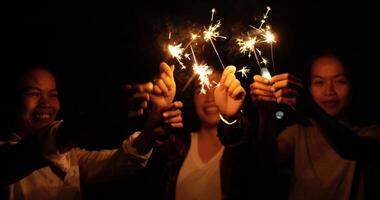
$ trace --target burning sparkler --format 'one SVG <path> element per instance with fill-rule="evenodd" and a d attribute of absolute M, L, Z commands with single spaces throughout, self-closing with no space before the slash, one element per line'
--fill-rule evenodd
<path fill-rule="evenodd" d="M 260 26 L 257 28 L 251 25 L 249 26 L 255 30 L 254 33 L 247 33 L 247 36 L 244 38 L 239 38 L 236 40 L 239 47 L 240 52 L 243 54 L 248 54 L 249 59 L 250 58 L 252 53 L 255 57 L 255 59 L 259 68 L 263 75 L 264 71 L 267 77 L 271 76 L 270 75 L 269 71 L 267 68 L 268 60 L 263 57 L 262 58 L 261 52 L 258 48 L 257 45 L 261 44 L 262 43 L 266 43 L 270 44 L 272 66 L 275 74 L 276 72 L 275 67 L 274 67 L 273 44 L 274 43 L 276 42 L 274 34 L 271 32 L 270 27 L 271 26 L 267 25 L 264 30 L 262 27 L 266 22 L 267 17 L 268 19 L 268 14 L 271 9 L 268 5 L 267 10 L 260 22 Z M 261 66 L 261 64 L 264 64 L 264 67 Z"/>
<path fill-rule="evenodd" d="M 223 68 L 224 69 L 225 67 L 222 61 L 214 43 L 213 40 L 215 40 L 218 38 L 226 39 L 226 37 L 224 36 L 220 36 L 220 33 L 216 30 L 221 27 L 221 22 L 219 19 L 215 25 L 213 25 L 213 20 L 214 14 L 216 10 L 213 8 L 211 12 L 212 12 L 210 25 L 209 26 L 203 33 L 204 37 L 203 37 L 206 42 L 209 41 L 213 48 L 219 60 L 219 61 Z"/>
<path fill-rule="evenodd" d="M 244 66 L 239 70 L 237 72 L 241 73 L 242 77 L 246 77 L 247 79 L 247 73 L 251 72 L 249 71 L 251 70 L 246 67 L 248 66 Z"/>

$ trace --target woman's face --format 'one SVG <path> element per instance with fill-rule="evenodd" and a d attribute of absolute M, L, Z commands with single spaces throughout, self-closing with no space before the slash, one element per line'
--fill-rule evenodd
<path fill-rule="evenodd" d="M 214 88 L 210 88 L 206 90 L 206 94 L 200 93 L 201 89 L 201 84 L 200 86 L 199 81 L 197 81 L 196 86 L 194 93 L 194 102 L 197 115 L 199 117 L 202 126 L 217 126 L 217 125 L 219 121 L 219 111 L 215 103 L 214 98 Z M 219 82 L 221 75 L 218 71 L 214 71 L 212 75 L 209 78 L 211 83 L 212 82 Z"/>
<path fill-rule="evenodd" d="M 29 131 L 37 130 L 49 124 L 54 121 L 58 112 L 60 108 L 60 103 L 58 97 L 58 92 L 56 88 L 56 83 L 54 78 L 52 74 L 46 70 L 39 68 L 34 68 L 26 73 L 21 77 L 19 86 L 22 92 L 21 100 L 21 107 L 19 110 L 19 119 L 22 127 Z"/>
<path fill-rule="evenodd" d="M 350 96 L 351 86 L 346 74 L 345 68 L 339 60 L 333 57 L 329 56 L 330 57 L 321 57 L 315 60 L 312 66 L 311 75 L 311 83 L 309 89 L 314 100 L 322 109 L 330 115 L 334 117 L 338 117 L 342 115 L 346 110 L 350 102 Z"/>

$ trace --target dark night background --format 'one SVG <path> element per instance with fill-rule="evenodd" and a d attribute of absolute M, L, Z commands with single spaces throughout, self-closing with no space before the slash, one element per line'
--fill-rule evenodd
<path fill-rule="evenodd" d="M 278 38 L 278 43 L 275 44 L 275 60 L 278 70 L 291 72 L 301 77 L 305 76 L 306 61 L 311 54 L 321 48 L 339 49 L 349 57 L 357 80 L 354 87 L 358 88 L 360 100 L 359 107 L 369 115 L 368 119 L 379 121 L 376 116 L 380 109 L 375 97 L 377 89 L 377 61 L 378 31 L 374 31 L 377 21 L 374 3 L 363 1 L 343 2 L 322 0 L 316 2 L 308 1 L 251 1 L 247 0 L 181 1 L 139 1 L 123 2 L 101 1 L 40 1 L 12 2 L 2 6 L 3 14 L 1 26 L 2 38 L 1 46 L 3 54 L 1 70 L 3 86 L 6 86 L 7 71 L 11 70 L 21 63 L 43 63 L 53 68 L 59 76 L 60 92 L 63 107 L 61 113 L 64 118 L 75 118 L 81 115 L 90 115 L 92 120 L 103 128 L 96 129 L 94 134 L 101 138 L 113 138 L 112 134 L 108 136 L 103 136 L 103 131 L 121 133 L 130 128 L 121 111 L 123 96 L 120 88 L 122 84 L 130 82 L 140 82 L 148 80 L 156 73 L 160 62 L 168 59 L 156 41 L 167 33 L 168 24 L 174 25 L 193 23 L 209 25 L 211 8 L 217 9 L 214 19 L 222 19 L 221 33 L 232 39 L 230 33 L 237 30 L 238 24 L 246 28 L 252 24 L 258 23 L 267 5 L 272 7 L 269 16 L 269 21 Z M 235 64 L 239 67 L 239 59 L 247 61 L 246 56 L 225 54 L 228 50 L 225 43 L 219 41 L 218 47 L 225 64 Z M 110 145 L 105 141 L 105 146 Z M 250 79 L 244 81 L 249 83 Z"/>
<path fill-rule="evenodd" d="M 126 120 L 120 109 L 123 99 L 120 88 L 123 83 L 148 81 L 157 70 L 161 60 L 167 59 L 155 41 L 163 35 L 163 28 L 169 23 L 188 21 L 208 25 L 210 18 L 210 9 L 217 8 L 215 19 L 222 19 L 222 29 L 232 30 L 235 23 L 245 26 L 256 23 L 254 17 L 261 18 L 267 5 L 273 7 L 268 17 L 273 30 L 278 36 L 278 42 L 275 46 L 275 61 L 280 71 L 294 73 L 301 77 L 305 76 L 306 61 L 311 54 L 321 48 L 330 48 L 342 50 L 352 61 L 354 73 L 358 81 L 355 86 L 359 91 L 360 100 L 359 107 L 367 114 L 368 120 L 379 122 L 377 114 L 380 110 L 376 96 L 379 84 L 377 76 L 378 60 L 378 31 L 373 30 L 378 23 L 376 6 L 368 1 L 333 1 L 329 0 L 311 1 L 266 1 L 255 0 L 171 1 L 125 1 L 121 2 L 103 1 L 40 1 L 12 2 L 2 6 L 1 33 L 1 45 L 3 57 L 1 64 L 2 85 L 6 86 L 7 72 L 21 63 L 41 63 L 49 65 L 59 74 L 60 92 L 62 103 L 62 115 L 65 119 L 76 118 L 82 115 L 90 115 L 90 126 L 96 126 L 87 146 L 97 148 L 119 146 L 121 139 L 137 124 Z M 234 64 L 234 60 L 222 55 L 227 64 Z"/>
<path fill-rule="evenodd" d="M 76 118 L 83 115 L 90 116 L 91 125 L 97 124 L 100 128 L 94 129 L 93 138 L 101 138 L 101 146 L 109 147 L 118 144 L 120 138 L 137 123 L 128 122 L 122 112 L 123 98 L 120 86 L 129 82 L 140 82 L 148 80 L 157 72 L 160 60 L 168 60 L 157 41 L 168 33 L 166 27 L 195 23 L 209 25 L 210 9 L 216 8 L 215 20 L 222 19 L 221 33 L 229 38 L 234 38 L 230 33 L 238 30 L 238 26 L 246 28 L 250 25 L 258 24 L 268 4 L 272 9 L 269 14 L 269 22 L 278 39 L 274 49 L 276 66 L 280 71 L 293 73 L 301 77 L 305 76 L 308 57 L 321 48 L 336 49 L 343 52 L 349 57 L 357 80 L 354 87 L 358 88 L 359 108 L 369 115 L 368 120 L 378 121 L 377 113 L 380 109 L 375 97 L 377 84 L 377 33 L 374 29 L 377 21 L 374 3 L 363 1 L 354 1 L 350 3 L 343 1 L 260 1 L 256 0 L 170 1 L 138 1 L 124 2 L 102 1 L 73 1 L 40 1 L 12 2 L 2 7 L 4 15 L 1 20 L 2 39 L 1 46 L 3 54 L 1 71 L 3 84 L 6 86 L 7 71 L 11 70 L 21 63 L 41 63 L 50 66 L 59 75 L 60 93 L 62 104 L 61 114 L 65 119 Z M 248 61 L 246 56 L 238 55 L 226 55 L 228 40 L 225 42 L 218 41 L 217 46 L 226 65 L 233 64 L 240 66 Z M 249 83 L 251 79 L 242 80 Z"/>

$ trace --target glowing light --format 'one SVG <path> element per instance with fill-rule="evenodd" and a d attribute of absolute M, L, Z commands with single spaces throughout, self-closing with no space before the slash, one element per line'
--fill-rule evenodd
<path fill-rule="evenodd" d="M 246 77 L 247 79 L 247 73 L 251 72 L 249 71 L 251 70 L 246 67 L 248 66 L 244 66 L 239 70 L 236 72 L 241 73 L 242 77 Z"/>
<path fill-rule="evenodd" d="M 226 37 L 225 36 L 221 36 L 219 32 L 216 30 L 221 27 L 221 22 L 219 19 L 215 25 L 213 25 L 213 19 L 215 11 L 214 7 L 212 10 L 211 22 L 209 26 L 203 33 L 203 37 L 206 42 L 208 42 L 209 41 L 213 48 L 224 70 L 225 67 L 223 63 L 215 45 L 212 40 L 216 40 L 218 38 L 226 39 Z"/>
<path fill-rule="evenodd" d="M 270 73 L 267 67 L 263 67 L 262 69 L 261 67 L 261 74 L 264 78 L 269 79 L 271 79 L 272 78 Z"/>
<path fill-rule="evenodd" d="M 182 44 L 181 43 L 177 45 L 168 45 L 168 49 L 173 58 L 174 58 L 178 61 L 181 66 L 181 69 L 185 69 L 187 67 L 182 63 L 181 59 L 182 61 L 182 56 L 184 49 L 185 48 L 181 48 Z"/>

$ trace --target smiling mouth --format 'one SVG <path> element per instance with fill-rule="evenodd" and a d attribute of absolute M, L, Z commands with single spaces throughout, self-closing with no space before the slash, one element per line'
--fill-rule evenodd
<path fill-rule="evenodd" d="M 207 112 L 208 112 L 215 113 L 213 112 L 218 112 L 218 108 L 215 106 L 208 106 L 203 109 Z"/>
<path fill-rule="evenodd" d="M 33 117 L 36 121 L 49 121 L 52 119 L 53 115 L 50 113 L 37 113 L 39 114 L 34 114 Z"/>
<path fill-rule="evenodd" d="M 326 102 L 322 102 L 322 106 L 323 105 L 328 108 L 337 108 L 339 104 L 339 101 L 324 101 Z"/>

